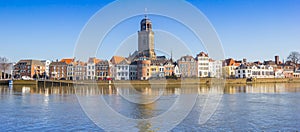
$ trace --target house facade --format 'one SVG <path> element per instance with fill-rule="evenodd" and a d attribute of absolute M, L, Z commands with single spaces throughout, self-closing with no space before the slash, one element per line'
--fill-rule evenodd
<path fill-rule="evenodd" d="M 197 77 L 208 77 L 209 75 L 209 59 L 208 54 L 204 53 L 205 52 L 201 52 L 196 56 L 197 64 Z"/>
<path fill-rule="evenodd" d="M 130 62 L 126 59 L 124 59 L 124 60 L 116 64 L 114 68 L 115 68 L 116 74 L 114 78 L 116 79 L 114 80 L 130 80 Z"/>
<path fill-rule="evenodd" d="M 54 62 L 50 63 L 49 67 L 50 79 L 57 80 L 63 79 L 67 79 L 67 67 L 68 65 L 64 62 Z"/>
<path fill-rule="evenodd" d="M 132 62 L 129 66 L 129 79 L 132 80 L 137 80 L 137 70 L 138 72 L 137 67 L 137 61 Z"/>
<path fill-rule="evenodd" d="M 164 65 L 164 73 L 166 77 L 169 76 L 173 76 L 174 74 L 174 64 L 172 60 L 169 60 L 165 62 Z"/>
<path fill-rule="evenodd" d="M 235 73 L 236 71 L 235 75 L 236 73 L 236 78 L 272 78 L 276 77 L 274 75 L 274 70 L 272 66 L 258 65 L 249 65 L 244 64 L 240 65 L 240 66 L 236 68 Z"/>
<path fill-rule="evenodd" d="M 44 63 L 43 63 L 39 60 L 20 60 L 14 67 L 14 77 L 17 78 L 22 78 L 24 76 L 32 78 L 37 78 L 42 77 L 44 72 L 45 72 L 45 67 Z"/>
<path fill-rule="evenodd" d="M 45 73 L 48 78 L 50 75 L 50 67 L 51 61 L 49 60 L 43 60 L 40 62 L 44 63 L 45 67 Z"/>
<path fill-rule="evenodd" d="M 150 68 L 150 72 L 151 78 L 161 78 L 165 77 L 165 68 L 164 66 L 165 60 L 163 59 L 159 60 L 151 60 Z"/>
<path fill-rule="evenodd" d="M 99 80 L 105 80 L 109 78 L 110 78 L 110 64 L 109 64 L 110 62 L 106 60 L 102 60 L 98 62 L 98 64 L 97 62 L 95 66 L 96 70 L 96 79 Z"/>
<path fill-rule="evenodd" d="M 137 62 L 137 79 L 140 80 L 147 80 L 151 77 L 150 72 L 150 70 L 151 60 L 149 60 L 145 58 L 140 58 Z"/>
<path fill-rule="evenodd" d="M 208 70 L 209 69 L 208 73 L 208 77 L 217 78 L 221 78 L 222 76 L 222 61 L 219 61 L 210 59 L 209 62 L 209 66 Z"/>
<path fill-rule="evenodd" d="M 179 72 L 181 73 L 181 77 L 197 77 L 198 75 L 197 65 L 197 61 L 191 56 L 187 56 L 189 55 L 185 56 L 184 56 L 180 58 L 177 62 L 178 64 Z"/>
<path fill-rule="evenodd" d="M 236 72 L 235 71 L 237 67 L 239 67 L 242 63 L 241 61 L 237 61 L 231 58 L 227 59 L 223 62 L 223 64 L 222 73 L 224 77 L 229 78 L 236 78 L 236 74 L 235 76 Z"/>
<path fill-rule="evenodd" d="M 86 70 L 86 78 L 89 80 L 95 80 L 96 76 L 96 65 L 99 61 L 100 63 L 100 60 L 94 57 L 90 58 L 89 59 L 86 65 L 87 65 L 86 68 L 87 72 Z"/>

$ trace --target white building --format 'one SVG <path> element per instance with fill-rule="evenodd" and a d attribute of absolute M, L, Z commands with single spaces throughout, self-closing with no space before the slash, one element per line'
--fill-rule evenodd
<path fill-rule="evenodd" d="M 244 64 L 240 65 L 240 66 L 236 68 L 235 73 L 236 71 L 235 75 L 236 73 L 236 78 L 272 78 L 276 77 L 274 75 L 274 71 L 272 66 L 258 65 L 247 65 Z"/>
<path fill-rule="evenodd" d="M 67 80 L 73 80 L 74 72 L 74 68 L 73 63 L 69 63 L 71 64 L 68 64 L 67 69 Z"/>
<path fill-rule="evenodd" d="M 75 66 L 74 67 L 74 76 L 73 80 L 84 80 L 88 79 L 86 77 L 86 63 L 78 61 L 77 61 Z"/>
<path fill-rule="evenodd" d="M 208 77 L 209 75 L 209 59 L 208 54 L 204 53 L 205 52 L 201 52 L 197 55 L 196 60 L 197 58 L 197 76 L 200 77 Z"/>
<path fill-rule="evenodd" d="M 221 78 L 222 76 L 222 61 L 212 60 L 210 58 L 209 63 L 209 71 L 208 76 L 210 77 Z"/>
<path fill-rule="evenodd" d="M 181 73 L 177 63 L 175 63 L 174 66 L 174 71 L 173 71 L 175 76 L 177 77 L 181 77 Z"/>
<path fill-rule="evenodd" d="M 274 69 L 275 78 L 284 78 L 285 76 L 284 77 L 284 72 L 283 71 L 285 70 L 281 69 L 276 69 L 275 71 Z"/>
<path fill-rule="evenodd" d="M 87 73 L 86 71 L 87 75 L 87 79 L 90 80 L 94 80 L 95 78 L 95 64 L 93 63 L 87 63 Z"/>
<path fill-rule="evenodd" d="M 49 60 L 43 60 L 40 62 L 44 63 L 45 67 L 45 72 L 48 77 L 50 76 L 50 67 L 51 61 Z"/>
<path fill-rule="evenodd" d="M 131 62 L 127 61 L 127 59 L 125 59 L 119 63 L 117 63 L 114 67 L 115 70 L 114 70 L 116 74 L 115 74 L 114 78 L 116 79 L 114 80 L 130 80 L 130 63 Z"/>
<path fill-rule="evenodd" d="M 157 75 L 161 78 L 165 77 L 165 68 L 163 64 L 159 66 L 158 67 L 159 74 Z"/>
<path fill-rule="evenodd" d="M 88 77 L 85 77 L 89 80 L 94 80 L 96 76 L 96 63 L 100 62 L 100 60 L 95 58 L 96 57 L 91 57 L 93 58 L 89 58 L 86 68 L 87 72 L 86 70 L 86 76 Z"/>

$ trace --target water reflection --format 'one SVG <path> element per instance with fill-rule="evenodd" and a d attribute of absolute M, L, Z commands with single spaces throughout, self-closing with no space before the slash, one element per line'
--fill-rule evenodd
<path fill-rule="evenodd" d="M 138 119 L 146 119 L 160 115 L 168 110 L 172 106 L 179 95 L 199 94 L 194 112 L 181 126 L 174 129 L 179 131 L 190 130 L 186 128 L 195 127 L 195 131 L 202 130 L 229 130 L 242 130 L 247 127 L 250 130 L 256 127 L 267 126 L 273 123 L 273 127 L 279 127 L 281 123 L 286 123 L 292 128 L 299 126 L 299 123 L 290 120 L 300 120 L 300 116 L 296 114 L 299 110 L 299 102 L 300 84 L 294 83 L 271 83 L 269 84 L 226 85 L 225 87 L 198 85 L 186 85 L 182 87 L 173 86 L 169 86 L 161 92 L 161 89 L 147 86 L 139 86 L 133 87 L 144 95 L 139 97 L 141 100 L 156 96 L 162 94 L 159 100 L 148 104 L 141 104 L 133 103 L 124 99 L 121 95 L 129 95 L 135 92 L 130 89 L 125 87 L 103 86 L 79 86 L 75 88 L 71 87 L 55 87 L 39 88 L 35 85 L 31 86 L 27 86 L 15 85 L 12 87 L 0 85 L 0 105 L 8 109 L 0 110 L 4 114 L 0 115 L 1 119 L 8 120 L 17 115 L 24 120 L 15 119 L 7 130 L 17 130 L 18 127 L 14 125 L 17 122 L 24 124 L 29 121 L 29 126 L 43 124 L 47 129 L 43 128 L 42 130 L 52 130 L 52 126 L 47 127 L 48 124 L 61 127 L 58 131 L 64 129 L 69 119 L 74 121 L 73 124 L 85 117 L 78 104 L 74 93 L 80 96 L 94 97 L 103 96 L 108 105 L 117 112 L 129 118 Z M 217 93 L 226 94 L 222 99 L 221 103 L 215 115 L 210 119 L 206 125 L 200 127 L 197 121 L 199 114 L 203 108 L 204 101 L 207 97 L 208 93 Z M 140 131 L 157 131 L 153 122 L 142 120 L 133 125 Z M 86 124 L 94 124 L 90 120 L 86 119 Z M 117 127 L 122 124 L 111 124 L 112 127 Z M 278 93 L 293 93 L 291 94 L 276 94 Z M 78 116 L 78 109 L 81 113 L 81 116 Z M 10 129 L 13 125 L 16 129 Z M 218 127 L 225 128 L 227 129 L 218 129 Z M 75 127 L 71 125 L 68 129 Z M 238 94 L 240 93 L 250 93 L 248 94 Z M 252 126 L 247 124 L 254 124 Z M 23 113 L 22 115 L 17 113 Z"/>
<path fill-rule="evenodd" d="M 165 95 L 194 94 L 196 91 L 199 94 L 207 94 L 210 92 L 229 94 L 244 93 L 275 93 L 296 92 L 300 92 L 300 84 L 294 83 L 271 83 L 267 84 L 258 84 L 236 85 L 226 85 L 225 88 L 213 86 L 201 85 L 191 85 L 183 86 L 183 89 L 176 86 L 169 86 L 162 92 L 160 88 L 145 86 L 138 86 L 134 87 L 136 91 L 142 92 L 142 95 L 149 96 Z M 75 89 L 72 87 L 62 86 L 64 87 L 59 87 L 38 88 L 34 85 L 28 85 L 24 86 L 20 85 L 9 86 L 5 85 L 0 85 L 0 94 L 11 94 L 14 92 L 25 94 L 42 94 L 46 96 L 50 94 L 67 95 L 73 94 L 93 96 L 91 95 L 120 95 L 118 94 L 127 95 L 136 93 L 129 88 L 123 87 L 115 87 L 110 85 L 104 86 L 79 86 Z"/>
<path fill-rule="evenodd" d="M 277 93 L 294 92 L 300 92 L 300 84 L 296 83 L 267 83 L 263 84 L 257 84 L 239 85 L 227 85 L 224 90 L 226 90 L 223 92 L 229 94 L 242 93 Z"/>

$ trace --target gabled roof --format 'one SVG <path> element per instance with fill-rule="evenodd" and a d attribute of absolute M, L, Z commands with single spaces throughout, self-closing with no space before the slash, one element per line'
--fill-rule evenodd
<path fill-rule="evenodd" d="M 269 60 L 271 61 L 264 61 L 264 65 L 276 65 L 275 61 Z"/>
<path fill-rule="evenodd" d="M 29 59 L 27 60 L 21 60 L 16 64 L 22 63 L 26 63 L 26 65 L 41 65 L 41 66 L 45 64 L 43 63 L 39 60 L 33 60 Z"/>
<path fill-rule="evenodd" d="M 157 66 L 164 65 L 164 63 L 168 60 L 151 60 L 151 65 L 156 65 Z"/>
<path fill-rule="evenodd" d="M 65 59 L 61 59 L 60 63 L 61 62 L 66 62 L 64 63 L 69 64 L 75 61 L 74 60 L 74 59 L 67 58 Z"/>
<path fill-rule="evenodd" d="M 166 65 L 171 64 L 169 65 L 174 65 L 173 61 L 171 59 L 166 61 L 165 61 L 164 65 Z"/>
<path fill-rule="evenodd" d="M 137 65 L 137 61 L 134 61 L 129 64 L 131 65 Z"/>
<path fill-rule="evenodd" d="M 91 57 L 90 59 L 89 57 L 88 63 L 94 63 L 95 64 L 101 61 L 102 60 L 95 58 L 97 57 Z"/>
<path fill-rule="evenodd" d="M 118 65 L 129 65 L 130 63 L 127 59 L 124 59 L 120 62 L 116 64 Z"/>
<path fill-rule="evenodd" d="M 108 60 L 100 60 L 100 61 L 95 64 L 97 65 L 109 65 L 109 64 Z"/>
<path fill-rule="evenodd" d="M 125 58 L 126 57 L 117 56 L 113 56 L 110 61 L 112 64 L 117 64 L 124 60 Z"/>
<path fill-rule="evenodd" d="M 183 56 L 177 61 L 182 61 L 184 58 L 184 61 L 191 61 L 191 60 L 195 61 L 195 60 L 192 56 L 186 55 L 187 56 Z"/>
<path fill-rule="evenodd" d="M 208 54 L 204 52 L 199 52 L 201 53 L 197 54 L 197 57 L 208 57 Z"/>

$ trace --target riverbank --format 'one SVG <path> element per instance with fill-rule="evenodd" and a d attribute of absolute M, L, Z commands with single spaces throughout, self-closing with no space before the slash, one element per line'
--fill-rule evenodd
<path fill-rule="evenodd" d="M 80 81 L 60 80 L 47 80 L 43 81 L 29 80 L 14 80 L 13 83 L 15 85 L 28 85 L 49 86 L 65 86 L 82 85 L 93 84 L 97 83 L 97 85 L 109 85 L 107 84 L 121 85 L 125 84 L 138 85 L 163 84 L 172 85 L 208 85 L 220 83 L 231 84 L 244 84 L 271 83 L 300 83 L 300 78 L 261 78 L 255 79 L 251 81 L 247 81 L 247 79 L 230 79 L 222 80 L 211 78 L 198 78 L 194 79 L 188 78 L 189 79 L 185 78 L 186 79 L 180 79 L 174 80 L 176 79 L 158 80 L 149 80 L 145 81 L 139 80 L 117 81 L 111 81 L 109 84 L 109 81 Z M 8 80 L 0 80 L 0 84 L 8 84 Z"/>
<path fill-rule="evenodd" d="M 0 80 L 0 85 L 6 85 L 10 82 L 8 80 Z"/>

